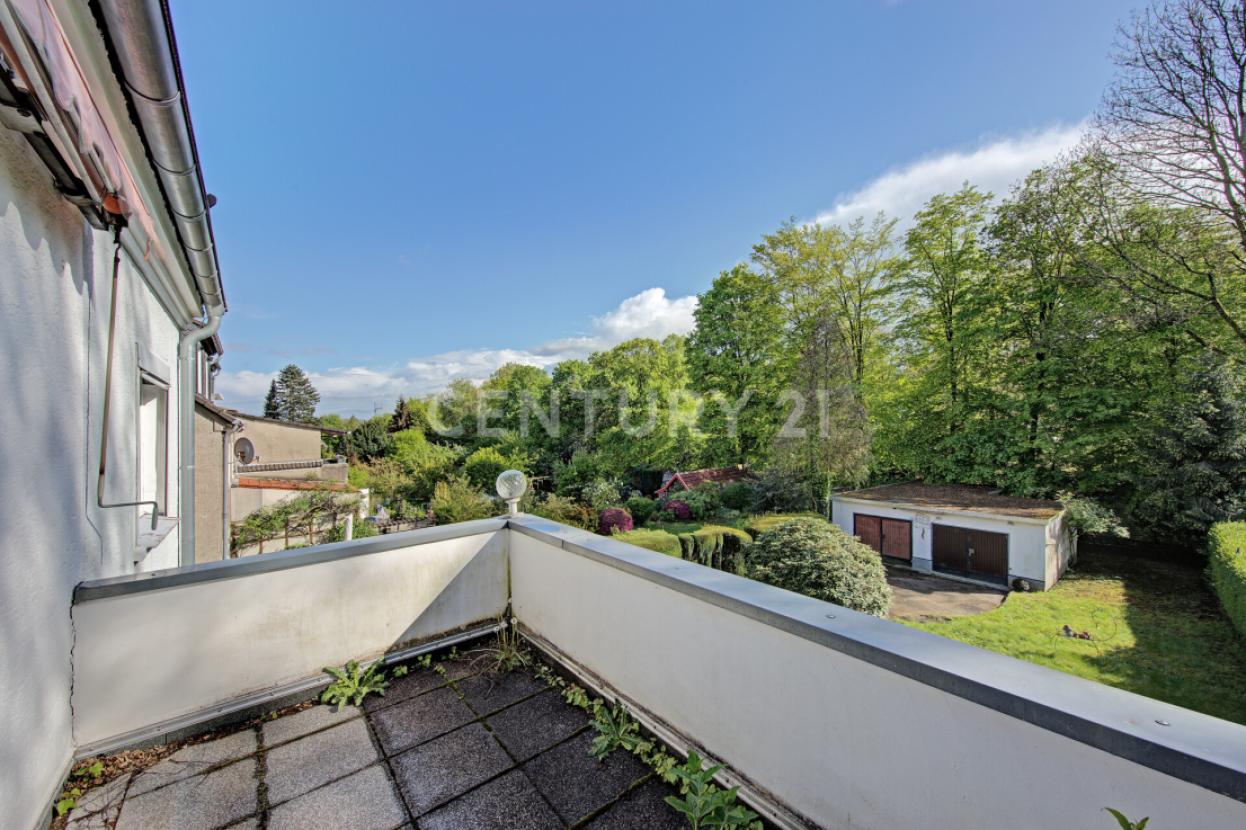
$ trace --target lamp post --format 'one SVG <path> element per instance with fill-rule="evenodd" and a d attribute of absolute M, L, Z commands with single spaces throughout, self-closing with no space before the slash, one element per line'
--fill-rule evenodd
<path fill-rule="evenodd" d="M 518 502 L 525 492 L 528 484 L 526 477 L 520 470 L 506 470 L 499 475 L 495 483 L 497 493 L 506 503 L 508 507 L 508 515 L 518 515 Z"/>

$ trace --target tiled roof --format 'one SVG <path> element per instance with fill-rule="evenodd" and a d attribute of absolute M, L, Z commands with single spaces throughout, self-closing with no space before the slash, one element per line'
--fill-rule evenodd
<path fill-rule="evenodd" d="M 685 489 L 692 489 L 700 484 L 708 482 L 723 484 L 731 483 L 753 477 L 751 473 L 745 465 L 737 465 L 728 467 L 710 468 L 676 473 L 656 492 L 663 493 L 676 482 L 682 484 Z"/>

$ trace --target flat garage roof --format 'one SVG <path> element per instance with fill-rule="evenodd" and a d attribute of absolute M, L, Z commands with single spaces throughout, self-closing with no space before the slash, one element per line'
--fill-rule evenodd
<path fill-rule="evenodd" d="M 904 483 L 887 485 L 839 493 L 834 497 L 868 500 L 883 503 L 900 503 L 909 506 L 934 510 L 958 510 L 1035 519 L 1050 519 L 1061 512 L 1063 505 L 1057 501 L 1024 498 L 1002 495 L 988 487 L 964 485 L 937 485 L 917 483 Z"/>

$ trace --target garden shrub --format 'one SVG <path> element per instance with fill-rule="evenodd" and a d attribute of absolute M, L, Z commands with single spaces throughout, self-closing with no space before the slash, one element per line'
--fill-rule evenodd
<path fill-rule="evenodd" d="M 778 467 L 773 467 L 763 471 L 754 483 L 755 499 L 751 509 L 759 511 L 790 512 L 806 511 L 814 506 L 810 498 L 807 483 L 799 472 Z"/>
<path fill-rule="evenodd" d="M 754 540 L 766 531 L 794 519 L 808 518 L 818 520 L 828 524 L 824 518 L 817 514 L 811 513 L 778 513 L 753 516 L 746 522 L 744 529 Z"/>
<path fill-rule="evenodd" d="M 353 524 L 352 539 L 361 539 L 377 536 L 379 532 L 373 522 L 356 519 Z M 326 532 L 319 542 L 325 543 L 345 541 L 345 523 L 343 522 Z"/>
<path fill-rule="evenodd" d="M 744 511 L 751 508 L 755 499 L 754 488 L 749 482 L 739 481 L 726 485 L 721 491 L 721 503 L 723 507 L 733 510 Z"/>
<path fill-rule="evenodd" d="M 451 474 L 460 456 L 461 450 L 429 442 L 420 429 L 405 429 L 392 434 L 393 454 L 391 459 L 381 459 L 373 463 L 376 470 L 395 464 L 399 465 L 400 481 L 391 488 L 393 492 L 387 494 L 391 499 L 402 498 L 417 501 L 426 501 L 431 497 L 435 484 Z"/>
<path fill-rule="evenodd" d="M 716 515 L 721 505 L 721 493 L 719 485 L 709 482 L 703 482 L 691 490 L 680 492 L 678 500 L 688 505 L 692 518 L 702 520 Z"/>
<path fill-rule="evenodd" d="M 666 531 L 653 529 L 639 529 L 615 534 L 613 538 L 644 548 L 678 558 L 681 558 L 681 549 L 680 540 L 674 535 Z"/>
<path fill-rule="evenodd" d="M 589 508 L 569 498 L 555 494 L 549 494 L 545 498 L 529 507 L 526 512 L 564 524 L 583 529 L 590 529 L 594 522 L 595 516 Z"/>
<path fill-rule="evenodd" d="M 749 577 L 775 586 L 876 616 L 885 616 L 890 605 L 891 593 L 880 557 L 871 549 L 837 527 L 820 519 L 798 518 L 780 524 L 763 532 L 748 549 L 746 571 Z"/>
<path fill-rule="evenodd" d="M 467 479 L 461 476 L 453 476 L 447 480 L 436 483 L 429 507 L 433 514 L 438 525 L 448 524 L 490 517 L 496 512 L 492 503 L 483 493 L 473 487 Z"/>
<path fill-rule="evenodd" d="M 633 530 L 633 518 L 624 508 L 606 508 L 599 513 L 598 532 L 604 535 L 611 535 L 616 532 L 622 533 Z"/>
<path fill-rule="evenodd" d="M 653 516 L 656 510 L 656 504 L 652 499 L 642 496 L 633 496 L 627 500 L 626 506 L 637 525 L 643 525 Z"/>
<path fill-rule="evenodd" d="M 569 461 L 556 461 L 554 465 L 553 477 L 556 492 L 565 496 L 582 496 L 584 489 L 599 477 L 597 459 L 591 454 L 579 449 L 574 453 Z"/>
<path fill-rule="evenodd" d="M 463 472 L 474 486 L 487 492 L 491 491 L 495 484 L 497 477 L 510 466 L 508 460 L 495 447 L 481 447 L 470 454 L 463 463 Z"/>
<path fill-rule="evenodd" d="M 1246 522 L 1220 522 L 1212 525 L 1208 538 L 1209 570 L 1212 583 L 1226 614 L 1241 634 L 1246 637 Z"/>
<path fill-rule="evenodd" d="M 618 505 L 620 501 L 620 483 L 612 480 L 597 479 L 584 486 L 581 499 L 596 510 L 600 510 Z"/>
<path fill-rule="evenodd" d="M 688 521 L 692 519 L 692 511 L 686 503 L 678 499 L 674 499 L 666 503 L 662 511 L 664 515 L 662 520 L 669 521 Z"/>

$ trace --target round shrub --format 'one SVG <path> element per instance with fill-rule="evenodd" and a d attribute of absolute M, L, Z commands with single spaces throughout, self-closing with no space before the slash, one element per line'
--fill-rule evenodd
<path fill-rule="evenodd" d="M 748 549 L 746 568 L 749 577 L 775 586 L 876 616 L 885 616 L 890 605 L 891 593 L 880 557 L 870 548 L 836 527 L 818 519 L 798 518 L 778 525 L 762 533 Z"/>
<path fill-rule="evenodd" d="M 721 491 L 721 502 L 724 507 L 731 510 L 744 511 L 750 509 L 754 501 L 754 489 L 750 483 L 742 481 L 738 481 L 726 485 Z"/>
<path fill-rule="evenodd" d="M 688 504 L 681 500 L 676 499 L 667 502 L 662 511 L 668 514 L 676 521 L 690 521 L 693 516 L 692 511 Z"/>
<path fill-rule="evenodd" d="M 616 532 L 623 533 L 633 530 L 633 517 L 623 508 L 608 508 L 601 511 L 598 524 L 599 533 L 606 535 L 611 535 Z"/>
<path fill-rule="evenodd" d="M 643 525 L 650 519 L 656 510 L 656 504 L 652 499 L 642 496 L 633 496 L 627 500 L 626 506 L 633 518 L 636 525 Z"/>

